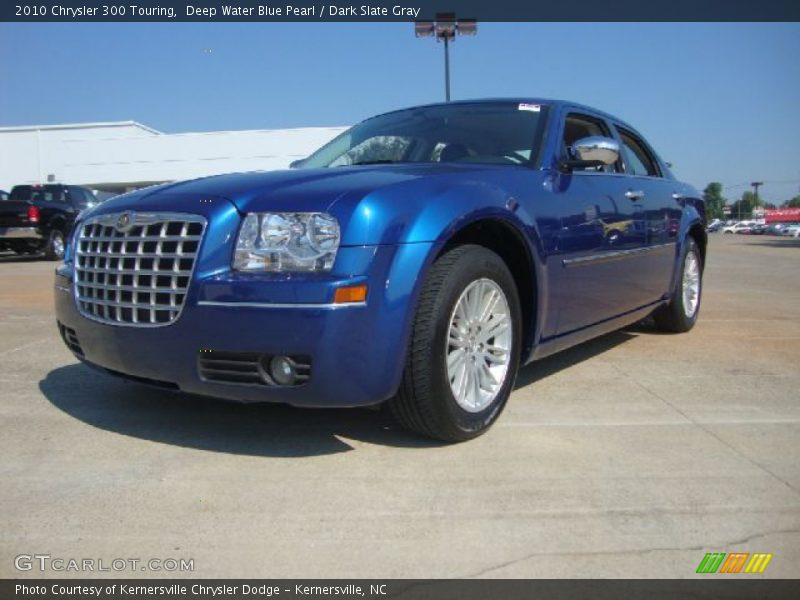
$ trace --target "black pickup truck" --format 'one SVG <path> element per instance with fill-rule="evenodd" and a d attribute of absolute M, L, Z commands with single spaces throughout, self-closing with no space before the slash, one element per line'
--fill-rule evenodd
<path fill-rule="evenodd" d="M 98 202 L 90 190 L 78 186 L 58 184 L 46 185 L 18 185 L 12 189 L 8 200 L 0 201 L 0 250 L 11 250 L 18 254 L 34 254 L 43 252 L 48 260 L 59 260 L 63 258 L 66 240 L 80 211 Z"/>

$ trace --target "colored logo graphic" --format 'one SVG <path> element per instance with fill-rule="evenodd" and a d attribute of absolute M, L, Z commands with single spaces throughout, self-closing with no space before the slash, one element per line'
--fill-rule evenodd
<path fill-rule="evenodd" d="M 717 573 L 733 574 L 744 573 L 763 573 L 774 555 L 770 553 L 756 553 L 752 554 L 748 553 L 707 553 L 700 563 L 696 571 L 698 573 L 710 574 Z"/>

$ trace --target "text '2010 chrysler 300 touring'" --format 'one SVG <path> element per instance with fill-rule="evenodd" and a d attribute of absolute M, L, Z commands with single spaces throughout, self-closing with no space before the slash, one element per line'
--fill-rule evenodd
<path fill-rule="evenodd" d="M 704 204 L 694 188 L 678 181 L 637 130 L 615 117 L 581 105 L 560 101 L 516 99 L 454 102 L 400 110 L 362 121 L 286 171 L 229 174 L 146 188 L 112 199 L 81 214 L 69 242 L 64 264 L 56 271 L 56 310 L 61 337 L 78 358 L 113 375 L 165 388 L 247 402 L 273 401 L 302 406 L 366 406 L 386 402 L 402 425 L 428 436 L 457 442 L 483 433 L 499 416 L 510 394 L 519 366 L 652 315 L 661 330 L 687 332 L 698 318 L 706 243 Z"/>

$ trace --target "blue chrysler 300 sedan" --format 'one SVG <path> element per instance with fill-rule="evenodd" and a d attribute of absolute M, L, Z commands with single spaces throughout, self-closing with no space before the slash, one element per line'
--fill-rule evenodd
<path fill-rule="evenodd" d="M 229 174 L 141 189 L 89 209 L 79 218 L 55 282 L 58 325 L 64 342 L 79 359 L 110 374 L 151 385 L 245 402 L 274 401 L 306 406 L 388 405 L 403 426 L 443 440 L 464 440 L 482 433 L 497 419 L 509 397 L 519 366 L 652 315 L 660 329 L 685 333 L 697 320 L 706 247 L 704 206 L 695 188 L 678 181 L 636 129 L 609 114 L 569 102 L 526 99 L 502 99 L 430 105 L 392 112 L 363 121 L 287 171 Z"/>

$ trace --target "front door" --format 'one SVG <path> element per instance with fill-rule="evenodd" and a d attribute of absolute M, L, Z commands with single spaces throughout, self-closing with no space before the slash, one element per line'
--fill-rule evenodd
<path fill-rule="evenodd" d="M 600 168 L 595 167 L 559 174 L 553 189 L 558 198 L 561 215 L 561 228 L 558 236 L 557 251 L 561 259 L 557 285 L 559 306 L 558 333 L 565 334 L 624 313 L 646 303 L 641 284 L 644 266 L 643 254 L 646 246 L 645 214 L 640 203 L 630 198 L 627 179 L 620 163 Z M 599 117 L 578 113 L 569 113 L 564 120 L 563 151 L 569 154 L 572 143 L 584 137 L 595 136 L 613 137 L 607 123 Z"/>

